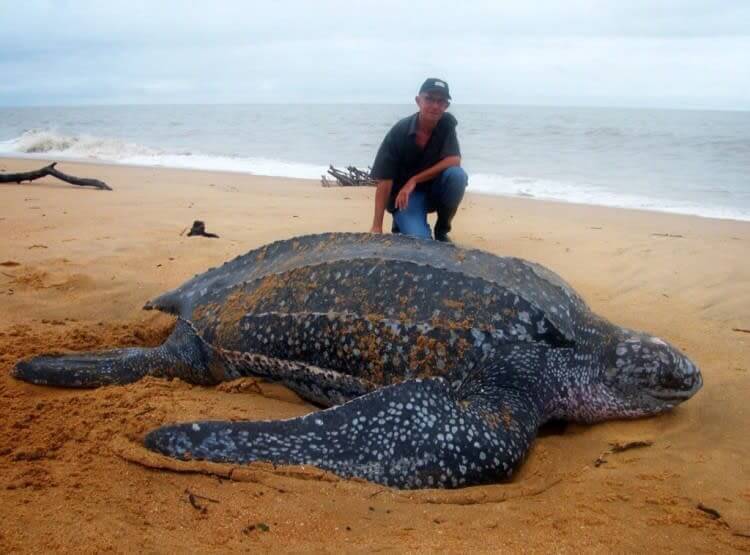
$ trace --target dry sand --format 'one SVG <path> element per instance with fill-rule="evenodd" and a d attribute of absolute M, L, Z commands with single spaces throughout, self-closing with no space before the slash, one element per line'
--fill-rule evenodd
<path fill-rule="evenodd" d="M 213 468 L 215 475 L 173 471 L 200 470 L 178 462 L 173 470 L 157 469 L 164 459 L 149 456 L 137 443 L 146 431 L 165 422 L 203 418 L 280 418 L 303 414 L 314 409 L 283 388 L 245 380 L 215 388 L 194 387 L 182 382 L 148 379 L 128 386 L 79 391 L 38 387 L 15 381 L 8 373 L 18 359 L 41 352 L 159 344 L 170 332 L 171 318 L 139 310 L 145 301 L 204 270 L 269 241 L 322 230 L 364 231 L 370 228 L 372 189 L 323 189 L 313 182 L 222 173 L 65 163 L 62 171 L 107 180 L 114 193 L 82 189 L 48 178 L 26 185 L 0 185 L 0 551 L 231 551 L 436 551 L 708 551 L 750 550 L 750 443 L 747 438 L 750 396 L 750 332 L 750 311 L 750 223 L 467 194 L 457 219 L 453 238 L 461 244 L 538 261 L 559 273 L 581 293 L 595 311 L 620 324 L 658 334 L 681 348 L 702 367 L 706 387 L 692 400 L 665 416 L 644 420 L 546 427 L 514 483 L 447 492 L 401 493 L 370 484 L 338 480 L 316 471 Z M 606 456 L 606 464 L 593 464 L 613 441 L 650 440 L 652 446 Z M 202 219 L 220 240 L 180 235 L 194 219 Z M 40 161 L 0 159 L 0 171 L 20 171 L 40 167 Z M 698 508 L 699 504 L 719 512 L 720 518 Z"/>

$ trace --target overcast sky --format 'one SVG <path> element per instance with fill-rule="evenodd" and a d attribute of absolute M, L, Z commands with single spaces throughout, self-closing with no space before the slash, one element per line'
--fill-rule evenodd
<path fill-rule="evenodd" d="M 448 80 L 456 103 L 527 104 L 739 109 L 750 110 L 750 0 L 536 0 L 527 2 L 414 0 L 359 2 L 355 0 L 279 1 L 151 1 L 0 0 L 0 106 L 36 105 L 166 103 L 341 102 L 409 103 L 426 75 Z"/>

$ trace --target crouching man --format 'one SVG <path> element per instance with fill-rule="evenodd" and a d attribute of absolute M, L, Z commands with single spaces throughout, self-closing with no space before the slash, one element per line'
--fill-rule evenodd
<path fill-rule="evenodd" d="M 436 240 L 450 242 L 448 234 L 468 182 L 467 173 L 460 167 L 461 155 L 456 132 L 457 120 L 452 114 L 446 112 L 451 100 L 448 84 L 441 79 L 429 78 L 423 83 L 415 100 L 418 107 L 418 112 L 397 122 L 387 134 L 378 151 L 371 173 L 377 184 L 373 223 L 370 232 L 382 234 L 384 214 L 386 208 L 393 216 L 392 232 L 432 239 L 432 232 L 427 220 L 427 213 L 438 212 L 433 236 Z"/>

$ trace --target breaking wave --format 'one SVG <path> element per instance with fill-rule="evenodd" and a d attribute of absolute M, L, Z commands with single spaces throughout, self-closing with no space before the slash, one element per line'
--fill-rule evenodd
<path fill-rule="evenodd" d="M 114 138 L 97 137 L 85 134 L 77 135 L 64 135 L 53 130 L 41 129 L 32 129 L 13 139 L 0 142 L 0 154 L 37 158 L 47 158 L 54 157 L 58 159 L 97 161 L 129 165 L 150 166 L 235 172 L 284 177 L 318 179 L 326 172 L 327 167 L 269 158 L 214 155 L 188 151 L 170 151 Z"/>
<path fill-rule="evenodd" d="M 66 135 L 50 129 L 31 129 L 12 139 L 0 142 L 0 155 L 48 159 L 86 160 L 120 164 L 236 172 L 270 176 L 315 179 L 326 173 L 327 166 L 271 158 L 219 155 L 188 151 L 170 151 L 114 138 L 89 135 Z M 569 182 L 518 176 L 506 176 L 489 173 L 474 173 L 470 171 L 470 191 L 475 193 L 540 199 L 585 204 L 677 213 L 724 219 L 750 220 L 750 211 L 740 206 L 722 205 L 642 195 L 608 189 L 581 182 Z M 596 132 L 611 133 L 608 128 Z"/>
<path fill-rule="evenodd" d="M 507 196 L 531 198 L 571 203 L 624 208 L 692 215 L 712 218 L 750 221 L 750 212 L 739 207 L 721 206 L 675 199 L 651 197 L 628 193 L 608 190 L 584 183 L 571 183 L 546 179 L 539 179 L 501 176 L 493 174 L 475 174 L 470 176 L 470 191 L 480 193 Z"/>

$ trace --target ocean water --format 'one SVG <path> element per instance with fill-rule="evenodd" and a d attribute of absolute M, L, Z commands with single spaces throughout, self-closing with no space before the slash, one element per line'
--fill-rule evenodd
<path fill-rule="evenodd" d="M 459 121 L 458 134 L 471 191 L 487 194 L 517 196 L 699 215 L 708 217 L 750 220 L 750 112 L 458 105 L 450 108 Z M 0 156 L 95 160 L 127 164 L 222 170 L 268 175 L 319 179 L 329 165 L 366 167 L 371 164 L 383 136 L 395 121 L 416 111 L 413 105 L 170 105 L 164 106 L 101 106 L 0 108 Z"/>

